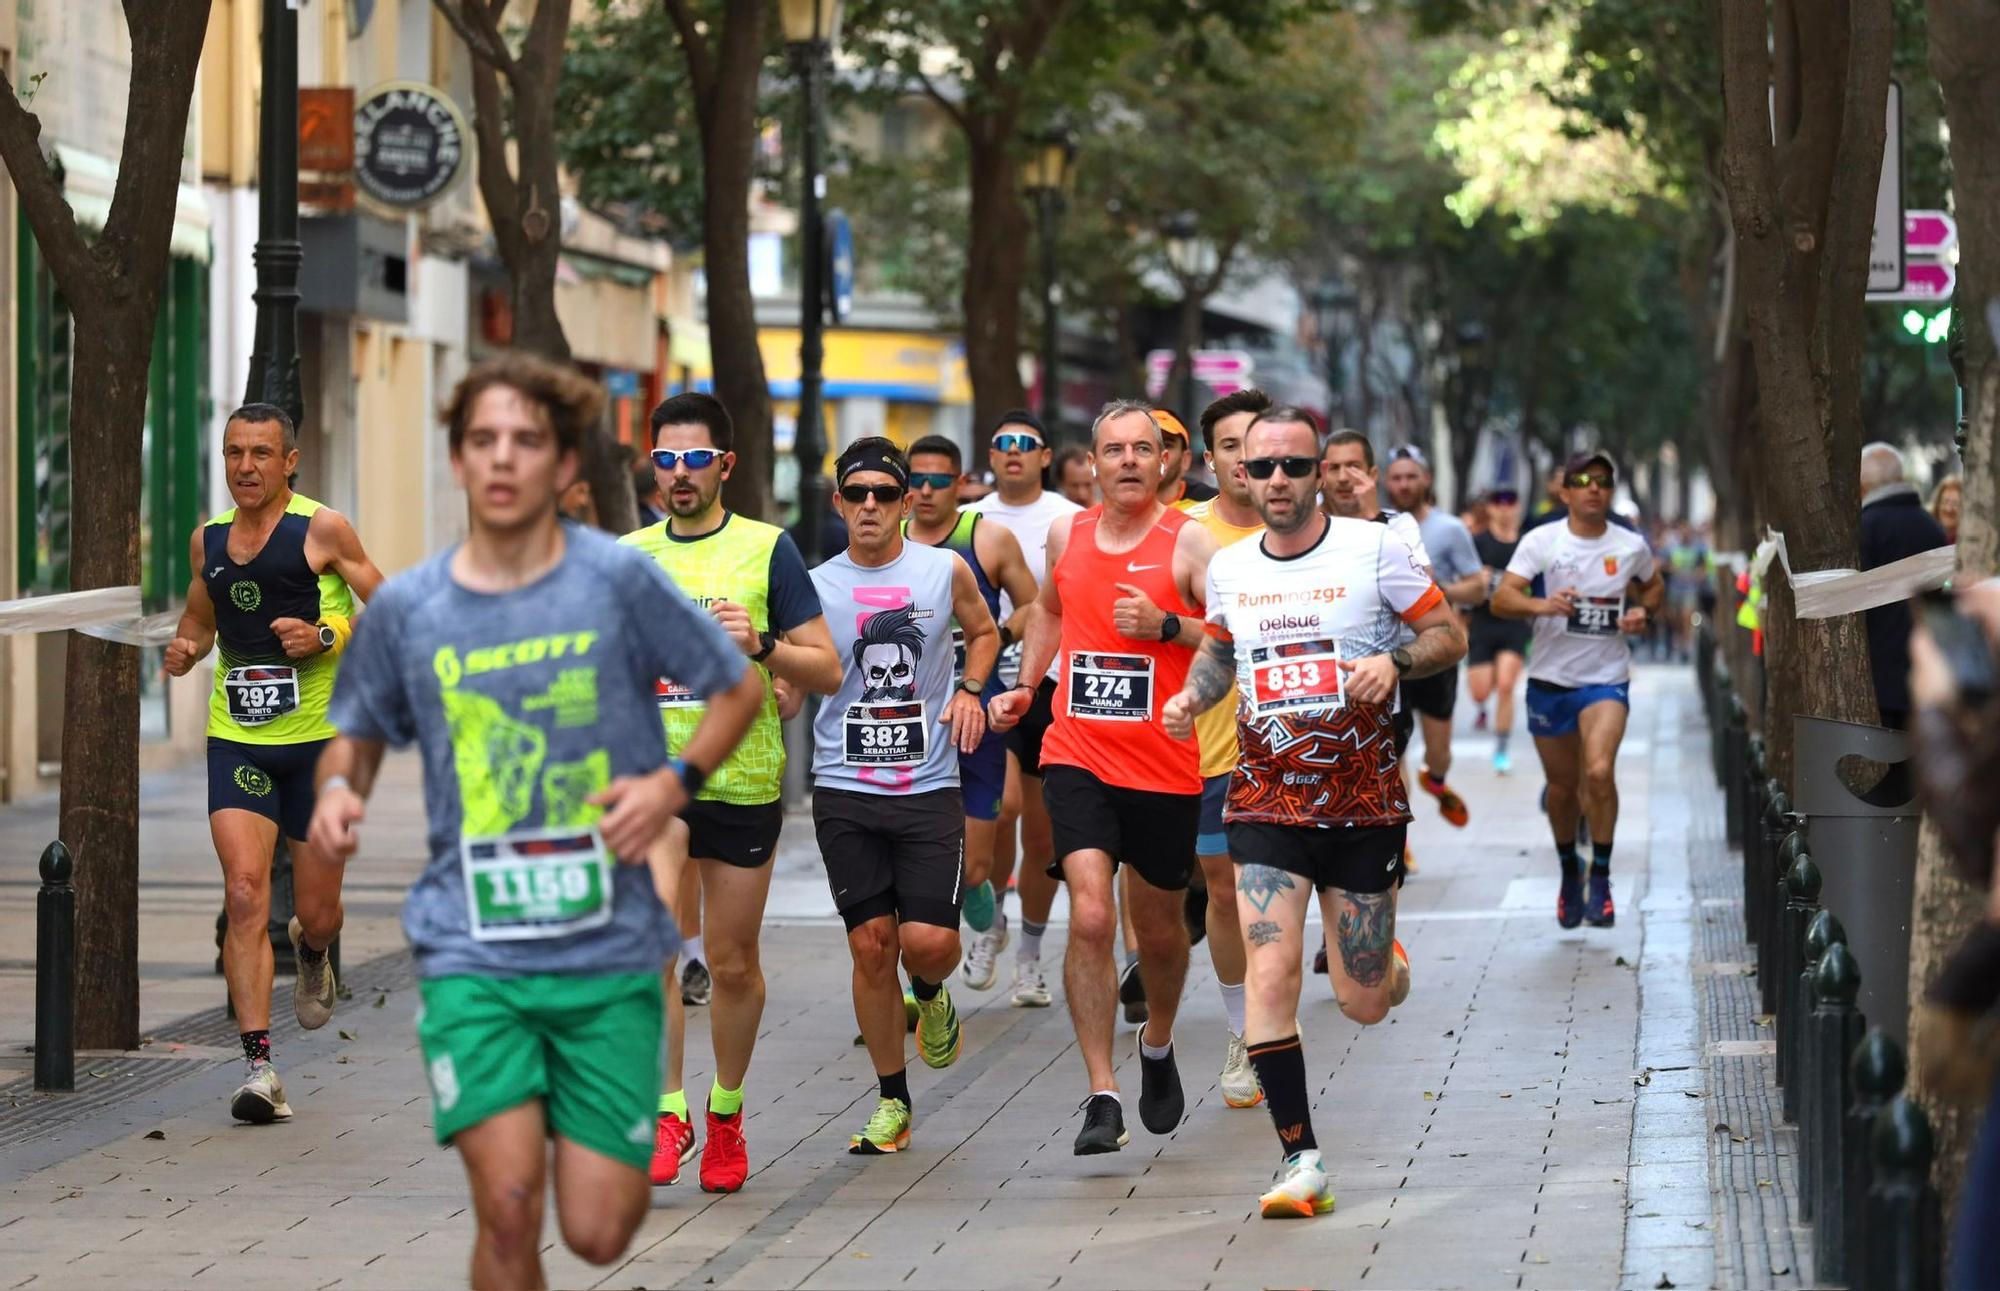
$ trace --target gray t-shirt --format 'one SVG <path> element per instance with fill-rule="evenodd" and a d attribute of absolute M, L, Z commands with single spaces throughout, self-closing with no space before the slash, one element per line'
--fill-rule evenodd
<path fill-rule="evenodd" d="M 1431 507 L 1418 523 L 1424 545 L 1431 557 L 1436 582 L 1441 586 L 1464 578 L 1481 570 L 1483 564 L 1469 530 L 1458 518 L 1437 507 Z"/>
<path fill-rule="evenodd" d="M 958 755 L 948 728 L 938 725 L 954 690 L 953 607 L 952 582 L 960 557 L 950 550 L 906 541 L 898 558 L 880 567 L 859 567 L 844 551 L 811 571 L 844 670 L 840 689 L 820 705 L 814 724 L 814 780 L 817 787 L 892 796 L 959 787 Z"/>
<path fill-rule="evenodd" d="M 644 864 L 621 864 L 594 844 L 594 823 L 603 811 L 585 801 L 616 778 L 651 773 L 668 761 L 655 698 L 656 680 L 668 675 L 705 697 L 735 685 L 748 665 L 741 651 L 643 552 L 567 523 L 561 563 L 533 584 L 504 594 L 474 593 L 451 580 L 451 549 L 385 582 L 357 622 L 331 705 L 330 718 L 343 735 L 422 749 L 430 858 L 405 903 L 403 924 L 422 976 L 654 973 L 679 940 Z"/>

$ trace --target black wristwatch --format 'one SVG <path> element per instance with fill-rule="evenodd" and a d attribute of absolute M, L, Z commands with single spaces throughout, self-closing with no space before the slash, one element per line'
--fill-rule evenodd
<path fill-rule="evenodd" d="M 1407 649 L 1402 647 L 1397 647 L 1390 652 L 1390 658 L 1399 676 L 1406 675 L 1414 665 L 1414 658 Z"/>
<path fill-rule="evenodd" d="M 669 764 L 690 800 L 697 797 L 706 783 L 708 773 L 682 759 L 675 758 Z"/>
<path fill-rule="evenodd" d="M 1175 613 L 1168 613 L 1163 621 L 1161 629 L 1160 641 L 1165 642 L 1174 641 L 1181 631 L 1181 617 Z"/>
<path fill-rule="evenodd" d="M 334 650 L 338 642 L 338 637 L 333 628 L 323 623 L 317 629 L 318 639 L 323 652 L 330 652 Z"/>
<path fill-rule="evenodd" d="M 749 656 L 752 661 L 761 663 L 773 652 L 778 641 L 776 635 L 767 629 L 759 633 L 760 648 L 757 652 Z"/>

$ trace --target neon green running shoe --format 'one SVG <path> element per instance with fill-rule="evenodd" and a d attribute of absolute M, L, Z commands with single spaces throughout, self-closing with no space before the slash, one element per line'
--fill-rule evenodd
<path fill-rule="evenodd" d="M 903 996 L 906 1020 L 906 1028 L 909 1033 L 914 1033 L 918 1030 L 920 1017 L 920 1005 L 913 992 L 906 990 Z"/>
<path fill-rule="evenodd" d="M 912 1118 L 910 1106 L 901 1100 L 884 1097 L 879 1100 L 877 1108 L 862 1131 L 851 1136 L 849 1152 L 858 1155 L 886 1155 L 907 1149 L 910 1143 Z"/>
<path fill-rule="evenodd" d="M 959 1056 L 962 1044 L 962 1034 L 957 1014 L 948 990 L 941 985 L 932 1000 L 918 1002 L 917 1043 L 923 1061 L 933 1069 L 951 1066 Z"/>

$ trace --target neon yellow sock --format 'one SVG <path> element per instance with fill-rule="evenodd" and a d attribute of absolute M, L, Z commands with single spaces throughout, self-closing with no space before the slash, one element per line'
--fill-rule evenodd
<path fill-rule="evenodd" d="M 684 1090 L 677 1089 L 660 1096 L 658 1110 L 660 1114 L 670 1113 L 685 1121 L 689 1120 L 687 1102 Z"/>
<path fill-rule="evenodd" d="M 709 1098 L 708 1109 L 715 1114 L 726 1116 L 739 1113 L 743 1104 L 743 1089 L 725 1090 L 718 1081 L 713 1082 Z"/>

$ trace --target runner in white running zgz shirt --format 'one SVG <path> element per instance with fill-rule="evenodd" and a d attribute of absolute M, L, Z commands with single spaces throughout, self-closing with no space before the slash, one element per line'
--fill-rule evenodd
<path fill-rule="evenodd" d="M 1614 462 L 1603 453 L 1585 452 L 1571 458 L 1563 474 L 1568 516 L 1528 532 L 1516 548 L 1492 601 L 1493 612 L 1503 617 L 1533 619 L 1527 694 L 1528 722 L 1547 777 L 1547 809 L 1562 870 L 1557 919 L 1567 929 L 1585 920 L 1601 928 L 1614 924 L 1609 871 L 1618 804 L 1614 765 L 1629 713 L 1630 650 L 1624 636 L 1644 632 L 1663 595 L 1663 584 L 1648 543 L 1637 534 L 1607 523 L 1616 477 Z M 1592 846 L 1588 897 L 1584 893 L 1576 840 L 1579 813 L 1587 815 Z M 1550 594 L 1539 598 L 1528 595 L 1531 582 L 1540 575 Z"/>
<path fill-rule="evenodd" d="M 1008 938 L 1005 893 L 1011 876 L 1019 893 L 1022 925 L 1010 993 L 1014 1007 L 1047 1007 L 1053 1001 L 1040 965 L 1040 946 L 1059 883 L 1046 873 L 1054 848 L 1052 829 L 1043 801 L 1040 762 L 1041 741 L 1053 719 L 1054 665 L 1041 681 L 1028 716 L 1009 732 L 1007 777 L 996 835 L 991 881 L 997 896 L 993 924 L 1003 948 Z M 991 438 L 991 459 L 997 490 L 965 507 L 1000 524 L 1017 538 L 1027 567 L 1039 584 L 1047 577 L 1046 537 L 1055 519 L 1079 512 L 1083 508 L 1042 484 L 1052 456 L 1041 422 L 1025 409 L 1003 413 Z M 1017 682 L 1021 644 L 1004 640 L 994 693 Z M 1016 608 L 1003 591 L 999 616 L 1004 623 Z M 1019 819 L 1019 854 L 1027 860 L 1017 871 L 1014 822 Z"/>

